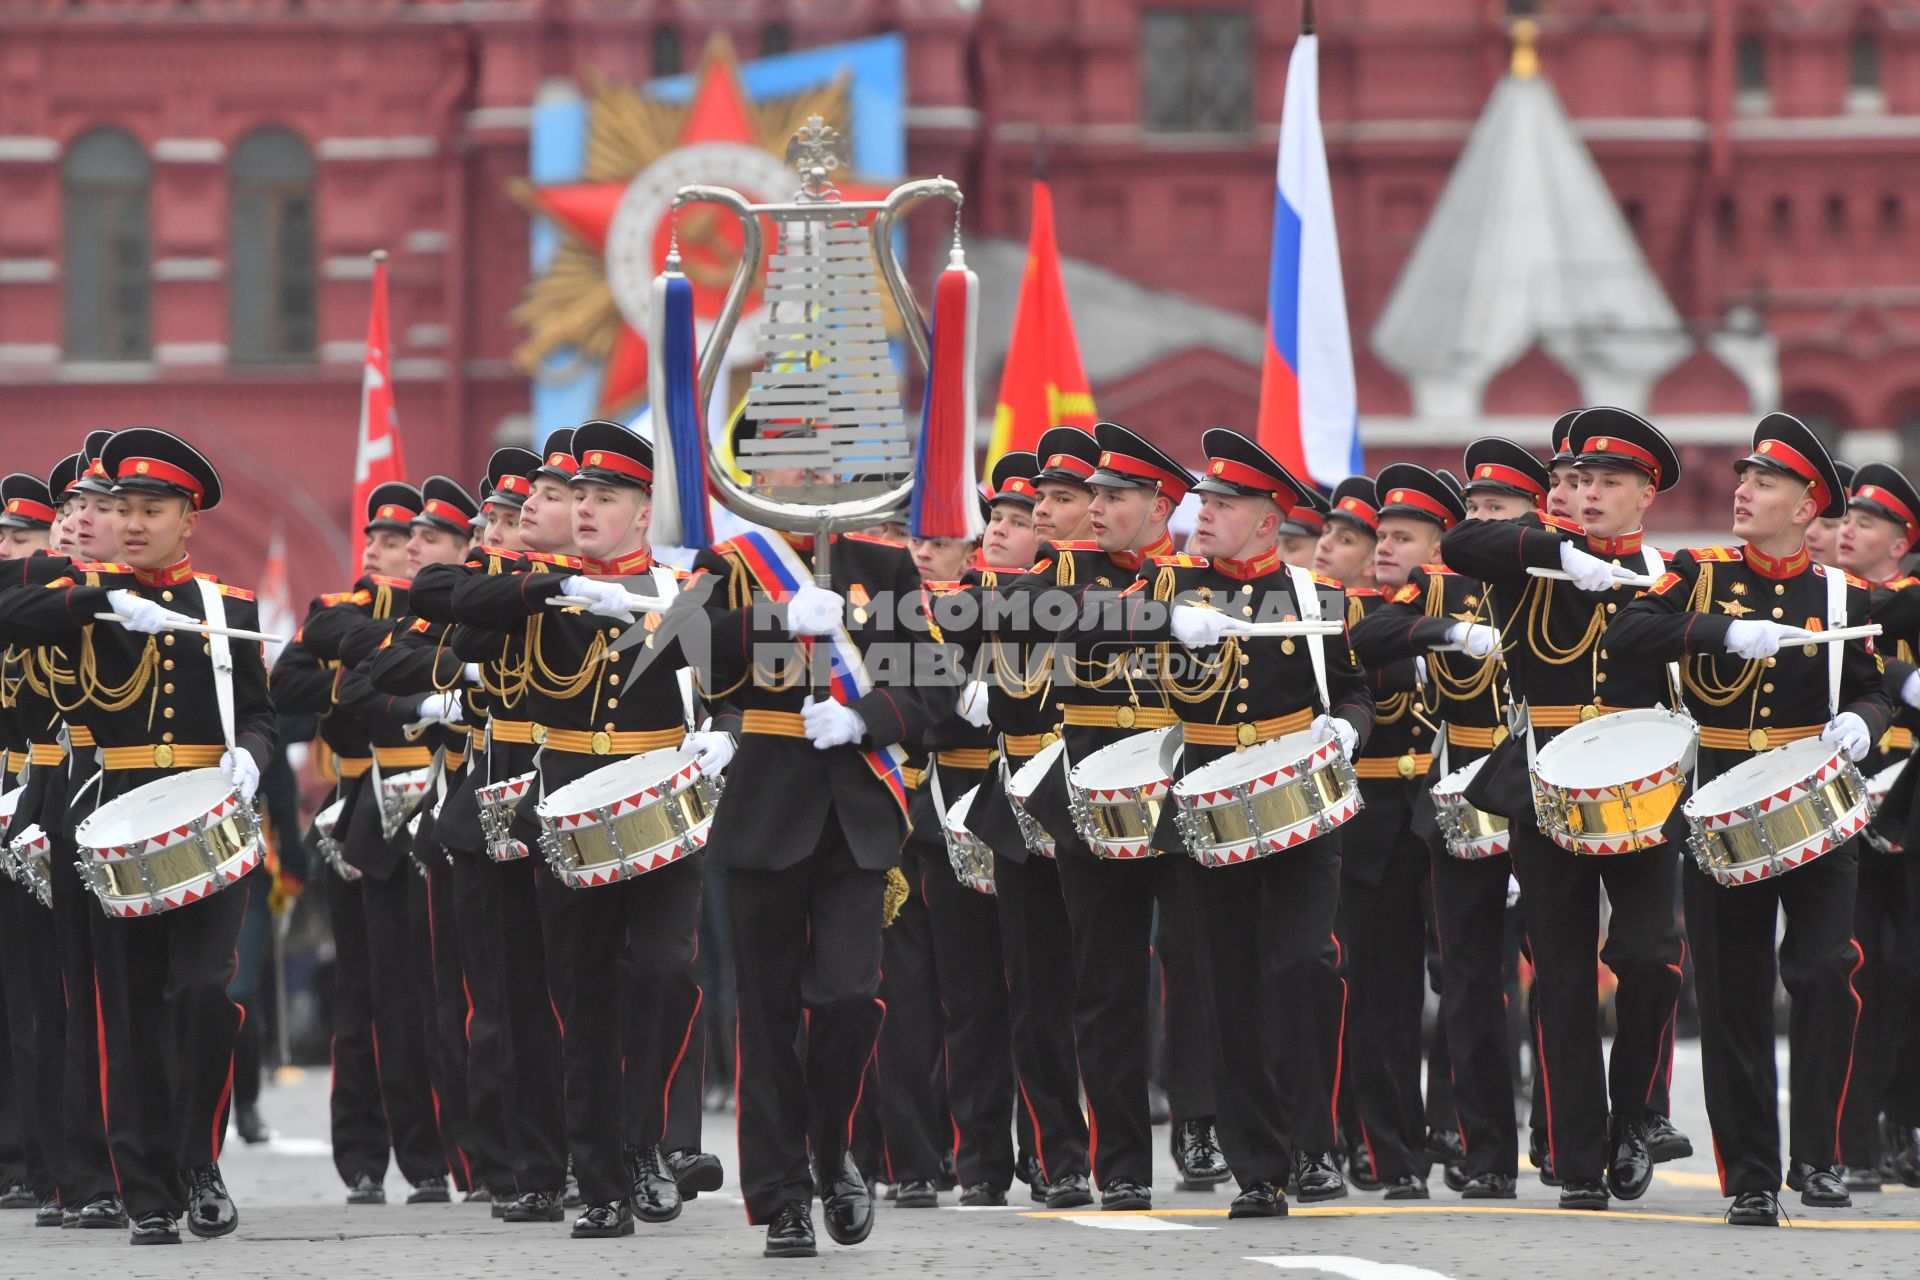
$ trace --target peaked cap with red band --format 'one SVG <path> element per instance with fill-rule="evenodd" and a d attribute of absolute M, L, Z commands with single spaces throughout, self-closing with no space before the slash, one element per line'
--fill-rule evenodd
<path fill-rule="evenodd" d="M 1597 407 L 1580 411 L 1571 425 L 1567 443 L 1577 465 L 1630 470 L 1652 479 L 1658 492 L 1673 488 L 1680 476 L 1680 461 L 1670 442 L 1654 425 L 1630 411 L 1612 407 Z"/>
<path fill-rule="evenodd" d="M 463 487 L 448 477 L 436 475 L 428 478 L 421 486 L 422 508 L 412 523 L 442 530 L 460 537 L 471 537 L 473 521 L 479 515 L 480 505 Z"/>
<path fill-rule="evenodd" d="M 530 480 L 545 477 L 557 480 L 563 484 L 569 484 L 579 467 L 573 453 L 574 428 L 560 428 L 549 435 L 541 455 L 541 462 L 530 475 Z"/>
<path fill-rule="evenodd" d="M 1478 492 L 1504 493 L 1524 498 L 1537 505 L 1543 503 L 1551 482 L 1549 467 L 1516 442 L 1498 437 L 1483 437 L 1467 445 L 1462 461 L 1466 476 L 1463 492 L 1467 494 Z"/>
<path fill-rule="evenodd" d="M 38 477 L 27 473 L 12 473 L 0 480 L 0 527 L 43 530 L 51 527 L 57 515 L 48 485 Z"/>
<path fill-rule="evenodd" d="M 1094 435 L 1078 427 L 1056 426 L 1041 434 L 1035 450 L 1040 467 L 1032 478 L 1037 482 L 1053 482 L 1070 484 L 1085 488 L 1097 467 L 1101 449 Z"/>
<path fill-rule="evenodd" d="M 114 433 L 107 429 L 95 429 L 86 435 L 80 454 L 80 466 L 72 486 L 82 491 L 111 496 L 113 490 L 113 479 L 101 459 L 102 452 Z"/>
<path fill-rule="evenodd" d="M 404 534 L 408 532 L 413 521 L 419 517 L 424 505 L 424 499 L 419 490 L 403 482 L 385 482 L 375 487 L 368 497 L 365 518 L 365 532 L 384 530 Z"/>
<path fill-rule="evenodd" d="M 1896 468 L 1884 463 L 1868 463 L 1852 475 L 1848 507 L 1894 521 L 1904 527 L 1905 535 L 1910 542 L 1920 545 L 1920 491 Z"/>
<path fill-rule="evenodd" d="M 1370 536 L 1378 536 L 1379 504 L 1374 481 L 1370 477 L 1356 475 L 1341 481 L 1333 491 L 1328 520 L 1342 519 L 1352 523 Z"/>
<path fill-rule="evenodd" d="M 152 427 L 134 427 L 111 434 L 97 460 L 113 483 L 113 492 L 118 494 L 145 493 L 187 497 L 198 510 L 210 510 L 217 506 L 223 493 L 218 472 L 208 460 L 182 438 Z"/>
<path fill-rule="evenodd" d="M 653 482 L 653 449 L 649 442 L 625 426 L 605 420 L 592 420 L 582 424 L 574 430 L 573 451 L 580 468 L 572 483 L 594 483 L 651 489 Z"/>
<path fill-rule="evenodd" d="M 1281 536 L 1318 538 L 1325 530 L 1327 516 L 1331 505 L 1327 496 L 1314 486 L 1307 486 L 1302 493 L 1302 499 L 1288 514 L 1278 531 Z"/>
<path fill-rule="evenodd" d="M 518 507 L 524 504 L 531 491 L 531 478 L 543 465 L 542 457 L 523 447 L 506 446 L 495 450 L 489 459 L 487 471 L 481 486 L 484 507 L 499 504 Z"/>
<path fill-rule="evenodd" d="M 1562 414 L 1555 422 L 1550 432 L 1550 441 L 1553 452 L 1549 462 L 1550 466 L 1575 461 L 1575 455 L 1569 445 L 1569 436 L 1573 422 L 1584 409 L 1575 409 Z"/>
<path fill-rule="evenodd" d="M 1436 524 L 1443 530 L 1450 529 L 1465 518 L 1466 510 L 1459 492 L 1443 476 L 1416 464 L 1401 462 L 1384 467 L 1375 480 L 1375 487 L 1380 500 L 1379 517 L 1409 517 L 1423 519 Z"/>
<path fill-rule="evenodd" d="M 1014 451 L 1003 454 L 995 463 L 988 483 L 979 494 L 979 503 L 983 518 L 989 515 L 992 507 L 1001 502 L 1009 502 L 1030 512 L 1037 504 L 1038 494 L 1034 484 L 1034 475 L 1039 469 L 1038 459 L 1034 453 L 1026 451 Z"/>
<path fill-rule="evenodd" d="M 1095 471 L 1085 483 L 1108 488 L 1150 488 L 1164 494 L 1177 505 L 1195 483 L 1195 478 L 1162 450 L 1135 432 L 1117 423 L 1101 422 L 1096 424 L 1094 435 L 1100 450 Z"/>
<path fill-rule="evenodd" d="M 86 459 L 83 453 L 75 452 L 60 459 L 51 470 L 47 482 L 49 490 L 56 503 L 63 502 L 77 492 L 76 487 L 80 477 L 85 471 Z"/>
<path fill-rule="evenodd" d="M 1736 476 L 1750 466 L 1758 466 L 1807 482 L 1817 507 L 1816 515 L 1823 518 L 1844 516 L 1848 503 L 1846 487 L 1830 454 L 1811 429 L 1792 415 L 1776 412 L 1765 416 L 1754 430 L 1752 453 L 1735 463 Z"/>
<path fill-rule="evenodd" d="M 1201 478 L 1192 486 L 1195 492 L 1241 497 L 1261 497 L 1269 499 L 1279 507 L 1283 517 L 1289 516 L 1295 507 L 1308 501 L 1309 487 L 1291 474 L 1286 467 L 1253 440 L 1231 429 L 1211 428 L 1203 433 L 1202 444 L 1207 460 Z"/>

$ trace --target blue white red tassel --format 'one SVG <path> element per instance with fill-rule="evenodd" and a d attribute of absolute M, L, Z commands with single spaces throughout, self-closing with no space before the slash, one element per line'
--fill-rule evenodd
<path fill-rule="evenodd" d="M 976 413 L 976 341 L 979 289 L 978 277 L 967 267 L 957 233 L 948 264 L 936 286 L 929 346 L 930 357 L 923 409 L 923 418 L 908 529 L 914 536 L 973 539 L 984 530 L 978 504 L 974 440 Z"/>
<path fill-rule="evenodd" d="M 664 270 L 653 282 L 647 339 L 650 358 L 649 378 L 655 473 L 652 539 L 656 544 L 700 548 L 712 546 L 713 536 L 705 458 L 705 423 L 698 393 L 697 363 L 698 351 L 691 282 L 681 273 L 677 251 L 671 250 Z"/>

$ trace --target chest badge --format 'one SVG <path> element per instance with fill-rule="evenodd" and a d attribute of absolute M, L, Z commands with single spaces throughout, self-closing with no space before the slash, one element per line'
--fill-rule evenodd
<path fill-rule="evenodd" d="M 1742 617 L 1754 611 L 1736 599 L 1719 602 L 1715 602 L 1726 614 L 1736 618 Z M 1740 589 L 1741 584 L 1734 584 L 1736 592 Z"/>

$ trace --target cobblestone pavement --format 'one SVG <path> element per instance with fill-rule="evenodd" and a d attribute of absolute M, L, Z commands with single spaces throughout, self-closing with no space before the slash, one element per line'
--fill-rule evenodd
<path fill-rule="evenodd" d="M 1173 1193 L 1171 1165 L 1163 1157 L 1155 1212 L 1135 1215 L 1051 1214 L 1022 1200 L 1003 1210 L 959 1210 L 948 1193 L 937 1211 L 910 1211 L 883 1205 L 871 1240 L 855 1249 L 837 1249 L 821 1234 L 821 1258 L 777 1263 L 760 1258 L 762 1231 L 748 1226 L 733 1183 L 690 1204 L 679 1220 L 618 1241 L 573 1242 L 563 1226 L 503 1225 L 479 1205 L 405 1206 L 405 1184 L 390 1176 L 388 1206 L 348 1208 L 327 1153 L 325 1072 L 267 1087 L 261 1106 L 279 1136 L 261 1148 L 230 1144 L 222 1164 L 243 1216 L 234 1238 L 131 1251 L 120 1233 L 35 1230 L 27 1213 L 0 1214 L 0 1277 L 23 1277 L 359 1278 L 584 1276 L 711 1277 L 830 1273 L 845 1276 L 1120 1276 L 1174 1274 L 1215 1278 L 1287 1275 L 1385 1280 L 1560 1277 L 1915 1277 L 1920 1269 L 1920 1195 L 1902 1188 L 1860 1198 L 1851 1211 L 1801 1209 L 1795 1196 L 1784 1197 L 1793 1227 L 1772 1232 L 1724 1227 L 1700 1090 L 1697 1047 L 1687 1044 L 1675 1071 L 1676 1122 L 1696 1140 L 1697 1156 L 1662 1168 L 1653 1190 L 1641 1201 L 1608 1214 L 1560 1213 L 1550 1191 L 1523 1174 L 1520 1200 L 1505 1206 L 1465 1205 L 1435 1179 L 1430 1203 L 1388 1206 L 1376 1195 L 1355 1194 L 1326 1208 L 1294 1208 L 1287 1220 L 1227 1221 L 1227 1192 Z M 731 1165 L 735 1148 L 731 1114 L 708 1117 L 706 1144 Z"/>

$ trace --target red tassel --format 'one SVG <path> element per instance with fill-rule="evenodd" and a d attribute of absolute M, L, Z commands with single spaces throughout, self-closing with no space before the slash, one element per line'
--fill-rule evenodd
<path fill-rule="evenodd" d="M 974 333 L 977 321 L 977 278 L 966 266 L 957 246 L 953 262 L 937 281 L 923 422 L 909 526 L 914 536 L 972 539 L 982 528 L 975 494 L 974 435 Z"/>

